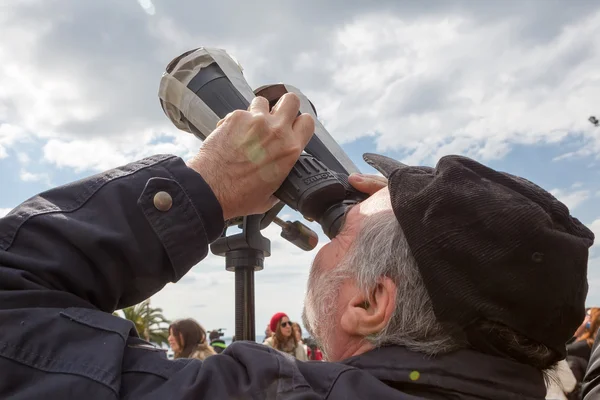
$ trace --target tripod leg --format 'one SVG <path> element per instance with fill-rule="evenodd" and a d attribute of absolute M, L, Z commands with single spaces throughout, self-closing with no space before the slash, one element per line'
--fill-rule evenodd
<path fill-rule="evenodd" d="M 236 340 L 244 340 L 255 341 L 255 318 L 254 295 L 254 268 L 247 268 L 237 268 L 235 271 L 235 318 Z"/>
<path fill-rule="evenodd" d="M 262 214 L 243 217 L 242 232 L 231 236 L 222 237 L 211 246 L 213 253 L 226 256 L 226 269 L 235 273 L 235 332 L 236 340 L 242 340 L 255 341 L 255 318 L 254 273 L 264 268 L 264 258 L 270 256 L 270 241 L 260 234 L 260 222 L 263 216 Z"/>

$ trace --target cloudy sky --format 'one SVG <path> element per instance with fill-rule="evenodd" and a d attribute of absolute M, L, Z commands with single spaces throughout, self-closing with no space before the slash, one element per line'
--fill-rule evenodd
<path fill-rule="evenodd" d="M 157 96 L 158 80 L 169 61 L 184 51 L 201 46 L 225 48 L 239 60 L 252 87 L 284 81 L 300 88 L 315 103 L 321 120 L 363 171 L 372 171 L 360 159 L 364 151 L 384 153 L 408 163 L 432 165 L 444 154 L 464 154 L 500 169 L 528 178 L 549 190 L 568 205 L 572 212 L 600 236 L 600 130 L 587 120 L 600 112 L 600 6 L 595 0 L 446 1 L 344 0 L 281 2 L 222 0 L 213 2 L 152 0 L 3 0 L 0 11 L 0 214 L 40 191 L 156 153 L 168 153 L 189 157 L 201 144 L 190 135 L 176 130 L 162 113 Z M 230 334 L 234 327 L 233 274 L 224 270 L 224 258 L 211 256 L 177 284 L 169 285 L 152 299 L 154 305 L 163 307 L 168 318 L 195 317 L 208 328 L 226 328 Z M 279 230 L 270 226 L 264 234 L 272 239 L 273 253 L 256 277 L 257 331 L 261 332 L 273 312 L 286 311 L 293 320 L 300 316 L 307 275 L 314 252 L 305 253 L 279 238 Z M 600 305 L 600 239 L 589 264 L 589 305 Z"/>

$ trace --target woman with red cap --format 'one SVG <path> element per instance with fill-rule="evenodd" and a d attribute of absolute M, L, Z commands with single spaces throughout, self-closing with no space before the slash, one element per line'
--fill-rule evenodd
<path fill-rule="evenodd" d="M 275 349 L 289 354 L 302 361 L 307 361 L 308 359 L 306 350 L 297 340 L 295 335 L 293 334 L 292 323 L 286 314 L 281 312 L 275 314 L 271 319 L 269 327 L 274 334 L 265 340 L 264 344 Z"/>

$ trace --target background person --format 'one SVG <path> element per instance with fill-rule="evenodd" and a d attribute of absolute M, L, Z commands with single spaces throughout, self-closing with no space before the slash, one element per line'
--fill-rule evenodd
<path fill-rule="evenodd" d="M 219 354 L 227 347 L 226 342 L 221 339 L 222 334 L 218 331 L 216 330 L 212 330 L 209 335 L 210 345 L 218 355 Z"/>
<path fill-rule="evenodd" d="M 296 336 L 293 331 L 292 324 L 288 317 L 285 313 L 280 312 L 273 315 L 270 322 L 270 328 L 274 333 L 273 335 L 265 340 L 264 344 L 272 348 L 291 355 L 301 361 L 308 361 L 307 353 L 303 345 L 299 343 Z"/>
<path fill-rule="evenodd" d="M 273 332 L 270 327 L 270 324 L 267 324 L 264 334 L 265 334 L 265 340 L 273 335 Z"/>
<path fill-rule="evenodd" d="M 301 326 L 298 323 L 294 322 L 292 324 L 293 333 L 295 336 L 296 340 L 298 344 L 299 345 L 303 346 L 307 355 L 309 354 L 307 345 L 303 342 L 302 330 Z"/>
<path fill-rule="evenodd" d="M 168 341 L 174 353 L 174 359 L 185 358 L 191 358 L 203 360 L 210 356 L 217 354 L 213 348 L 207 343 L 205 330 L 198 322 L 193 319 L 184 319 L 173 322 L 169 327 L 169 334 Z"/>
<path fill-rule="evenodd" d="M 568 344 L 572 344 L 571 343 L 576 341 L 580 338 L 582 334 L 589 330 L 590 326 L 590 316 L 591 308 L 586 308 L 586 314 L 584 319 L 574 334 L 572 339 L 570 340 Z"/>

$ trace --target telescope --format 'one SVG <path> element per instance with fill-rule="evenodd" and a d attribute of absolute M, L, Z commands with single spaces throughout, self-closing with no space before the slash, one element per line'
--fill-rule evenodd
<path fill-rule="evenodd" d="M 162 109 L 176 127 L 194 135 L 203 141 L 214 131 L 219 120 L 235 110 L 247 110 L 254 97 L 259 96 L 267 98 L 271 109 L 285 93 L 295 93 L 300 99 L 300 113 L 310 113 L 315 121 L 315 133 L 285 180 L 274 195 L 281 201 L 264 214 L 245 216 L 226 221 L 226 227 L 221 237 L 211 245 L 212 254 L 226 257 L 226 269 L 235 273 L 236 340 L 255 340 L 254 305 L 254 272 L 264 268 L 264 258 L 271 255 L 270 241 L 259 232 L 274 222 L 282 228 L 281 236 L 303 250 L 310 251 L 318 245 L 318 235 L 301 222 L 284 221 L 276 216 L 286 205 L 299 212 L 306 220 L 318 222 L 325 234 L 331 239 L 338 235 L 346 208 L 365 199 L 366 195 L 355 190 L 348 182 L 348 175 L 360 171 L 319 121 L 316 109 L 310 100 L 296 87 L 284 83 L 266 85 L 253 90 L 244 78 L 242 66 L 222 49 L 201 47 L 181 54 L 170 62 L 162 76 L 159 88 L 159 96 Z M 242 232 L 227 236 L 228 227 L 238 226 Z"/>

